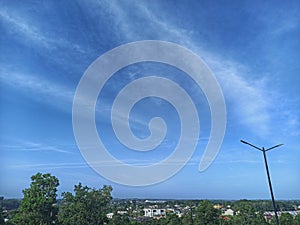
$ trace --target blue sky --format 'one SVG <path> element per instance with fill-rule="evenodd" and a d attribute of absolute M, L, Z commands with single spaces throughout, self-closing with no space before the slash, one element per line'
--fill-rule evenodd
<path fill-rule="evenodd" d="M 276 199 L 300 199 L 300 163 L 300 113 L 300 63 L 300 3 L 296 1 L 283 2 L 279 1 L 226 1 L 106 1 L 87 0 L 83 1 L 7 1 L 0 2 L 0 137 L 1 165 L 0 195 L 7 197 L 22 197 L 22 190 L 30 184 L 30 176 L 38 172 L 49 172 L 60 179 L 59 192 L 72 190 L 79 181 L 91 187 L 100 187 L 104 184 L 113 185 L 113 197 L 126 198 L 169 198 L 252 199 L 269 198 L 268 186 L 261 153 L 238 141 L 244 139 L 260 147 L 269 147 L 283 142 L 283 147 L 267 152 Z M 198 166 L 210 134 L 210 111 L 205 97 L 181 71 L 158 63 L 142 63 L 126 67 L 114 75 L 101 92 L 97 106 L 96 121 L 101 130 L 103 142 L 115 157 L 130 164 L 150 164 L 162 160 L 171 153 L 180 132 L 176 111 L 167 103 L 158 99 L 144 99 L 133 108 L 131 117 L 133 133 L 141 137 L 149 135 L 146 125 L 152 116 L 161 116 L 169 127 L 166 138 L 158 149 L 142 154 L 125 149 L 116 139 L 109 121 L 110 106 L 120 87 L 137 78 L 155 74 L 172 79 L 185 87 L 197 106 L 201 127 L 197 148 L 187 165 L 174 176 L 164 182 L 144 187 L 133 187 L 117 184 L 103 178 L 87 165 L 76 144 L 72 126 L 72 106 L 74 94 L 80 79 L 90 64 L 99 56 L 120 45 L 140 40 L 159 40 L 168 41 L 184 46 L 198 55 L 209 67 L 220 84 L 225 99 L 227 114 L 227 128 L 222 147 L 216 159 L 206 171 L 199 173 Z"/>

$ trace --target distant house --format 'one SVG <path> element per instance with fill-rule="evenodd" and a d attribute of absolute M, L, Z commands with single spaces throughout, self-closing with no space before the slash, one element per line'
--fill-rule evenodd
<path fill-rule="evenodd" d="M 153 203 L 151 204 L 156 203 L 156 204 L 159 203 L 164 203 L 167 201 L 161 200 L 145 200 L 145 203 Z"/>
<path fill-rule="evenodd" d="M 233 216 L 234 215 L 234 211 L 233 210 L 229 208 L 230 209 L 226 209 L 223 213 L 223 215 L 228 216 Z"/>
<path fill-rule="evenodd" d="M 107 215 L 106 213 L 106 217 L 109 219 L 112 219 L 114 214 L 115 213 L 109 213 Z"/>
<path fill-rule="evenodd" d="M 176 209 L 171 208 L 167 208 L 166 211 L 168 213 L 174 214 L 178 216 L 178 217 L 182 217 L 183 215 L 183 214 L 179 208 L 181 207 L 179 206 L 176 207 L 175 205 Z"/>
<path fill-rule="evenodd" d="M 162 217 L 166 216 L 166 209 L 152 208 L 145 208 L 143 209 L 144 213 L 144 216 L 147 217 L 152 217 L 150 218 L 157 217 Z"/>
<path fill-rule="evenodd" d="M 117 214 L 122 215 L 127 214 L 129 212 L 127 211 L 117 211 Z"/>
<path fill-rule="evenodd" d="M 212 206 L 216 209 L 221 209 L 222 207 L 222 205 L 219 204 Z"/>
<path fill-rule="evenodd" d="M 175 214 L 179 217 L 182 217 L 183 215 L 183 213 L 179 210 L 175 210 Z"/>

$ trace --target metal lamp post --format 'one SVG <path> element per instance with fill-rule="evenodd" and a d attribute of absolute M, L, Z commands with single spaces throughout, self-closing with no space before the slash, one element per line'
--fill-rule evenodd
<path fill-rule="evenodd" d="M 279 225 L 279 222 L 277 212 L 277 208 L 275 202 L 275 200 L 272 187 L 270 176 L 268 165 L 267 161 L 266 152 L 270 150 L 283 145 L 284 144 L 279 144 L 270 148 L 266 149 L 264 147 L 260 148 L 254 145 L 242 140 L 239 140 L 243 143 L 251 146 L 252 147 L 257 149 L 263 152 L 264 159 L 266 171 L 267 173 L 268 180 L 271 196 L 274 210 L 276 222 L 277 225 Z"/>

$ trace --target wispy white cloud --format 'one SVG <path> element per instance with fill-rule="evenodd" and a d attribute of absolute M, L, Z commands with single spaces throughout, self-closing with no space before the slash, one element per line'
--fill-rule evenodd
<path fill-rule="evenodd" d="M 119 3 L 108 1 L 104 2 L 90 1 L 94 4 L 100 4 L 102 8 L 106 8 L 113 16 L 110 18 L 114 24 L 113 28 L 123 40 L 131 41 L 146 38 L 142 30 L 137 31 L 136 25 L 132 20 L 132 15 L 128 13 L 128 9 L 134 8 L 133 12 L 136 17 L 140 18 L 150 26 L 151 30 L 155 30 L 159 31 L 154 34 L 158 39 L 174 41 L 191 49 L 199 55 L 203 57 L 207 63 L 211 68 L 222 86 L 227 103 L 232 106 L 236 121 L 230 121 L 233 123 L 243 124 L 251 130 L 263 136 L 269 134 L 269 128 L 272 121 L 271 113 L 272 109 L 273 97 L 266 90 L 269 82 L 264 79 L 263 73 L 260 80 L 254 81 L 250 78 L 247 66 L 235 61 L 222 58 L 218 53 L 206 51 L 203 46 L 200 46 L 201 41 L 193 40 L 192 32 L 179 27 L 165 20 L 155 12 L 151 11 L 147 4 L 123 3 Z M 26 76 L 16 73 L 1 73 L 1 80 L 12 85 L 32 90 L 44 95 L 51 95 L 60 98 L 64 101 L 72 102 L 73 92 L 61 86 L 51 83 L 46 83 L 49 81 L 37 79 L 37 76 Z M 37 26 L 14 14 L 14 16 L 1 9 L 0 14 L 1 18 L 19 32 L 32 41 L 48 48 L 55 46 L 65 46 L 74 47 L 74 44 L 58 38 L 44 35 L 41 29 Z M 299 24 L 295 21 L 280 25 L 280 30 L 293 29 Z M 291 118 L 288 124 L 297 123 L 298 118 Z M 79 45 L 77 49 L 82 49 Z M 163 13 L 162 9 L 159 13 Z"/>
<path fill-rule="evenodd" d="M 51 152 L 69 154 L 73 154 L 73 150 L 75 147 L 76 146 L 72 146 L 52 145 L 43 143 L 26 141 L 18 141 L 20 142 L 16 142 L 13 144 L 4 144 L 0 145 L 1 150 L 4 151 L 18 151 L 27 152 L 25 151 L 34 152 Z"/>
<path fill-rule="evenodd" d="M 9 168 L 14 169 L 24 169 L 28 170 L 35 169 L 33 170 L 40 169 L 46 170 L 63 169 L 76 169 L 87 168 L 91 167 L 86 163 L 84 162 L 82 163 L 32 163 L 20 164 L 9 165 Z M 150 166 L 155 164 L 158 163 L 156 159 L 148 159 L 142 160 L 132 159 L 128 159 L 123 161 L 124 162 L 128 165 L 135 166 L 139 167 L 139 166 L 143 167 L 144 166 Z M 114 168 L 122 165 L 116 163 L 115 161 L 104 161 L 106 162 L 101 161 L 101 165 L 99 161 L 99 166 L 104 167 L 110 167 Z M 164 163 L 165 166 L 172 165 L 183 165 L 183 161 L 177 160 L 179 161 L 174 161 L 166 163 Z M 195 165 L 198 163 L 196 162 L 192 162 L 192 161 L 187 163 L 187 165 Z M 96 162 L 92 162 L 96 164 L 98 163 Z"/>
<path fill-rule="evenodd" d="M 58 84 L 50 81 L 45 78 L 41 76 L 30 74 L 26 74 L 18 72 L 15 72 L 3 66 L 0 70 L 0 82 L 4 83 L 18 90 L 22 90 L 27 92 L 31 92 L 33 97 L 54 105 L 57 106 L 61 106 L 66 103 L 71 104 L 73 99 L 74 92 L 67 87 Z"/>
<path fill-rule="evenodd" d="M 264 33 L 268 35 L 272 39 L 282 35 L 285 35 L 290 33 L 299 29 L 300 22 L 299 17 L 299 8 L 295 7 L 296 8 L 290 8 L 289 14 L 284 11 L 286 10 L 277 10 L 273 11 L 273 10 L 268 13 L 263 14 L 258 17 L 260 24 L 264 26 Z"/>
<path fill-rule="evenodd" d="M 136 8 L 139 10 L 134 10 L 136 16 L 140 17 L 147 21 L 147 23 L 158 31 L 157 36 L 158 39 L 174 41 L 191 49 L 199 55 L 203 57 L 214 73 L 222 86 L 224 94 L 228 104 L 232 104 L 235 109 L 233 112 L 237 121 L 231 121 L 232 123 L 236 122 L 240 124 L 243 124 L 253 131 L 262 135 L 269 135 L 270 119 L 270 107 L 272 100 L 266 91 L 265 91 L 267 83 L 262 75 L 260 80 L 254 82 L 248 75 L 247 66 L 234 61 L 231 61 L 223 58 L 215 52 L 209 52 L 199 45 L 201 42 L 193 40 L 191 33 L 172 24 L 158 16 L 156 12 L 150 11 L 146 4 L 133 4 L 132 8 Z M 143 38 L 143 34 L 142 31 L 136 33 L 134 28 L 135 24 L 130 24 L 129 14 L 124 10 L 128 10 L 128 5 L 122 9 L 122 4 L 117 4 L 113 2 L 109 4 L 109 5 L 119 17 L 116 20 L 118 27 L 121 27 L 125 38 L 131 39 Z"/>
<path fill-rule="evenodd" d="M 225 96 L 227 104 L 227 106 L 230 106 L 230 111 L 235 115 L 234 118 L 237 121 L 229 121 L 232 123 L 236 123 L 244 125 L 250 129 L 251 131 L 263 136 L 268 135 L 270 131 L 269 129 L 271 121 L 271 105 L 273 100 L 267 92 L 265 91 L 267 82 L 262 78 L 257 81 L 249 80 L 251 79 L 246 80 L 245 78 L 249 72 L 247 68 L 234 62 L 217 58 L 208 57 L 208 62 L 211 66 L 215 74 L 219 80 Z"/>
<path fill-rule="evenodd" d="M 25 38 L 29 41 L 35 45 L 46 48 L 51 49 L 56 49 L 57 47 L 71 49 L 79 52 L 80 53 L 86 53 L 86 50 L 79 45 L 63 38 L 59 36 L 55 33 L 44 32 L 38 25 L 39 21 L 34 21 L 29 19 L 24 16 L 20 16 L 17 12 L 11 13 L 13 12 L 3 9 L 0 10 L 0 17 L 3 22 L 9 27 L 10 31 L 15 33 L 23 38 Z"/>
<path fill-rule="evenodd" d="M 45 170 L 78 169 L 89 168 L 90 166 L 85 162 L 76 162 L 72 163 L 68 162 L 61 163 L 56 162 L 52 163 L 23 163 L 13 164 L 9 165 L 9 168 L 14 169 L 37 170 L 37 169 L 41 170 Z M 163 163 L 164 166 L 184 165 L 187 166 L 198 166 L 199 162 L 201 158 L 200 156 L 194 156 L 186 163 L 179 159 L 172 160 L 167 162 L 159 161 L 155 158 L 143 158 L 145 159 L 129 158 L 124 159 L 120 161 L 128 165 L 140 167 L 149 166 L 154 165 L 158 163 Z M 224 165 L 245 164 L 243 165 L 250 164 L 257 164 L 262 165 L 261 158 L 256 155 L 252 155 L 252 157 L 246 159 L 242 157 L 242 158 L 238 157 L 234 158 L 228 155 L 222 155 L 219 159 L 214 162 L 215 165 Z M 99 166 L 104 167 L 109 167 L 114 168 L 121 165 L 116 163 L 116 161 L 103 161 L 99 162 L 95 161 L 93 162 L 89 162 L 95 165 L 99 164 Z M 297 160 L 286 158 L 284 159 L 280 159 L 274 160 L 273 159 L 272 164 L 282 164 L 297 163 Z M 19 146 L 12 146 L 12 148 L 19 148 Z M 33 145 L 37 145 L 35 142 Z"/>
<path fill-rule="evenodd" d="M 115 29 L 123 41 L 125 40 L 130 41 L 134 41 L 147 39 L 152 35 L 154 39 L 166 40 L 176 40 L 177 43 L 186 45 L 188 47 L 195 46 L 189 35 L 193 33 L 193 31 L 182 28 L 179 27 L 161 19 L 157 14 L 150 10 L 147 4 L 140 4 L 134 1 L 125 2 L 105 1 L 100 2 L 98 1 L 91 0 L 90 3 L 95 5 L 99 5 L 103 8 L 108 8 L 108 10 L 113 16 L 111 22 L 113 24 L 112 28 Z M 140 29 L 141 26 L 146 26 L 148 29 Z M 163 12 L 162 9 L 159 13 Z"/>
<path fill-rule="evenodd" d="M 271 31 L 270 29 L 270 34 L 273 35 L 279 35 L 286 34 L 292 31 L 295 31 L 298 27 L 299 29 L 299 18 L 295 17 L 288 19 L 284 18 L 286 19 L 277 22 L 280 22 L 278 25 L 278 23 L 276 24 L 276 28 L 272 27 Z"/>
<path fill-rule="evenodd" d="M 10 165 L 9 168 L 14 169 L 23 169 L 30 170 L 34 169 L 35 170 L 40 169 L 45 170 L 64 169 L 74 169 L 87 168 L 90 166 L 86 163 L 41 163 L 35 164 L 37 163 L 29 163 L 31 164 L 26 164 Z"/>
<path fill-rule="evenodd" d="M 48 48 L 54 46 L 51 46 L 51 42 L 53 42 L 53 41 L 41 34 L 32 24 L 30 26 L 29 24 L 25 22 L 25 18 L 19 18 L 15 15 L 16 16 L 11 16 L 8 12 L 3 10 L 0 10 L 0 14 L 2 21 L 6 23 L 11 29 L 14 32 L 22 34 L 28 39 L 36 43 L 38 43 Z"/>

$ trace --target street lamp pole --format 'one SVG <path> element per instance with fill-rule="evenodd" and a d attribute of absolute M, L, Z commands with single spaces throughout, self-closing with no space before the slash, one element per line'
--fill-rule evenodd
<path fill-rule="evenodd" d="M 279 144 L 270 148 L 266 149 L 264 147 L 260 148 L 254 145 L 242 140 L 239 140 L 243 143 L 251 146 L 252 147 L 257 149 L 263 152 L 264 159 L 265 165 L 266 170 L 268 179 L 269 187 L 271 195 L 274 211 L 275 215 L 276 225 L 279 225 L 279 222 L 277 213 L 277 209 L 273 192 L 272 185 L 270 177 L 270 175 L 267 161 L 266 152 L 270 150 L 283 145 L 284 144 Z"/>

